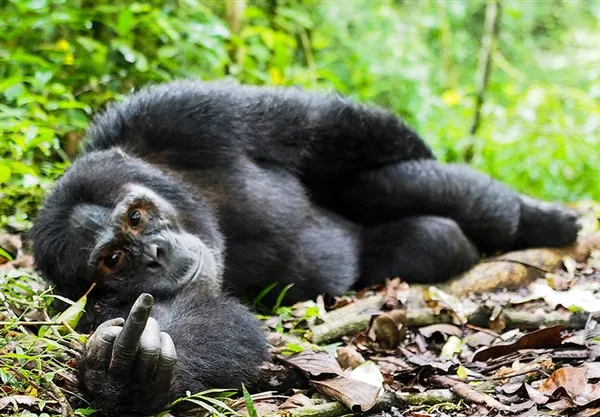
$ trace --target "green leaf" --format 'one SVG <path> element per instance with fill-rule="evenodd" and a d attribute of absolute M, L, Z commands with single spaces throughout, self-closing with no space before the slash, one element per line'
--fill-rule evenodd
<path fill-rule="evenodd" d="M 3 92 L 4 95 L 8 101 L 13 101 L 19 97 L 26 92 L 26 89 L 23 83 L 16 83 L 6 88 Z"/>
<path fill-rule="evenodd" d="M 131 30 L 137 23 L 136 18 L 132 11 L 128 9 L 120 13 L 118 18 L 117 23 L 116 29 L 119 35 L 123 37 L 127 37 L 127 36 Z"/>
<path fill-rule="evenodd" d="M 76 328 L 85 311 L 85 307 L 87 302 L 87 297 L 96 284 L 93 284 L 83 296 L 61 313 L 53 318 L 53 321 L 60 323 L 67 323 L 71 328 Z M 69 329 L 65 326 L 57 326 L 57 329 L 60 334 L 69 334 Z M 38 336 L 43 337 L 49 329 L 49 326 L 43 326 L 39 329 Z"/>
<path fill-rule="evenodd" d="M 249 393 L 244 385 L 245 384 L 242 384 L 242 388 L 244 400 L 248 414 L 249 417 L 259 417 L 253 401 Z"/>
<path fill-rule="evenodd" d="M 7 184 L 11 176 L 11 171 L 7 164 L 4 164 L 0 165 L 0 183 L 5 184 Z"/>

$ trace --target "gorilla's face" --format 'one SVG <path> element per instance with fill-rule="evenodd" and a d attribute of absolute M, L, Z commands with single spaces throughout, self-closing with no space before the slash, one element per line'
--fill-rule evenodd
<path fill-rule="evenodd" d="M 83 204 L 76 206 L 71 217 L 71 226 L 82 235 L 86 235 L 91 243 L 87 261 L 89 279 L 97 284 L 99 289 L 126 291 L 132 290 L 138 293 L 142 291 L 163 295 L 177 292 L 183 286 L 200 279 L 207 281 L 215 280 L 218 275 L 216 260 L 212 250 L 197 236 L 188 232 L 183 228 L 176 209 L 166 200 L 151 190 L 141 185 L 129 184 L 123 188 L 123 195 L 118 199 L 114 208 L 108 208 L 96 205 Z"/>
<path fill-rule="evenodd" d="M 90 284 L 96 282 L 97 290 L 135 296 L 141 292 L 149 292 L 159 296 L 168 296 L 177 292 L 184 286 L 196 281 L 204 281 L 211 288 L 219 288 L 222 266 L 222 239 L 210 210 L 199 196 L 194 196 L 179 182 L 142 161 L 113 150 L 95 154 L 93 158 L 83 157 L 70 168 L 50 195 L 31 233 L 37 265 L 41 271 L 73 298 L 80 296 Z"/>

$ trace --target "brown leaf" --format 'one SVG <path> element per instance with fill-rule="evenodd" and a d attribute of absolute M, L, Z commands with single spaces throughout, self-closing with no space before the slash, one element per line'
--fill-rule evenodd
<path fill-rule="evenodd" d="M 24 395 L 12 395 L 0 399 L 0 411 L 10 405 L 16 406 L 21 405 L 31 406 L 36 404 L 42 401 L 41 399 L 35 397 Z"/>
<path fill-rule="evenodd" d="M 396 309 L 384 313 L 378 316 L 372 321 L 368 334 L 371 339 L 377 342 L 381 348 L 387 350 L 395 348 L 406 337 L 406 327 L 407 315 L 405 309 Z"/>
<path fill-rule="evenodd" d="M 401 307 L 404 303 L 406 299 L 409 287 L 407 283 L 401 281 L 400 278 L 394 278 L 394 279 L 386 281 L 385 289 L 384 290 L 383 309 L 387 311 L 397 309 Z"/>
<path fill-rule="evenodd" d="M 600 399 L 600 384 L 592 384 L 588 382 L 588 375 L 586 367 L 572 368 L 574 367 L 565 367 L 555 371 L 539 388 L 540 392 L 550 395 L 561 394 L 560 390 L 564 390 L 564 394 L 566 394 L 573 403 L 579 406 L 584 406 L 593 401 Z"/>
<path fill-rule="evenodd" d="M 529 400 L 522 403 L 511 403 L 510 405 L 510 409 L 512 413 L 519 413 L 530 409 L 535 406 L 535 402 L 531 400 Z"/>
<path fill-rule="evenodd" d="M 522 349 L 536 349 L 551 348 L 559 346 L 562 342 L 563 338 L 560 334 L 567 328 L 564 326 L 555 326 L 532 332 L 523 336 L 518 340 L 511 344 L 501 345 L 497 345 L 486 348 L 475 353 L 472 359 L 473 362 L 480 361 L 485 361 L 512 353 Z"/>
<path fill-rule="evenodd" d="M 337 377 L 337 378 L 320 381 L 312 381 L 311 383 L 317 390 L 323 394 L 344 404 L 354 412 L 366 412 L 374 406 L 381 388 L 376 387 L 367 383 L 343 377 Z"/>
<path fill-rule="evenodd" d="M 364 358 L 354 347 L 350 346 L 345 346 L 337 348 L 336 352 L 337 356 L 337 360 L 342 369 L 346 369 L 350 368 L 353 369 L 365 362 Z"/>
<path fill-rule="evenodd" d="M 526 383 L 518 384 L 518 389 L 513 389 L 509 388 L 503 391 L 510 393 L 512 390 L 512 394 L 518 393 L 531 399 L 537 404 L 541 405 L 545 404 L 549 401 L 549 397 L 545 395 L 538 391 L 530 385 Z"/>
<path fill-rule="evenodd" d="M 314 405 L 313 401 L 305 395 L 300 393 L 296 393 L 285 401 L 278 409 L 281 410 L 295 409 L 296 408 L 305 407 Z"/>
<path fill-rule="evenodd" d="M 575 417 L 597 417 L 600 413 L 600 408 L 586 408 L 572 416 Z"/>
<path fill-rule="evenodd" d="M 466 336 L 463 340 L 464 343 L 473 348 L 476 348 L 484 346 L 490 346 L 495 340 L 499 338 L 499 334 L 492 334 L 491 332 L 477 331 L 479 332 Z"/>
<path fill-rule="evenodd" d="M 337 361 L 328 354 L 324 352 L 315 352 L 310 350 L 306 350 L 300 353 L 283 357 L 280 357 L 281 360 L 290 364 L 298 369 L 310 377 L 327 376 L 342 375 L 342 370 Z"/>

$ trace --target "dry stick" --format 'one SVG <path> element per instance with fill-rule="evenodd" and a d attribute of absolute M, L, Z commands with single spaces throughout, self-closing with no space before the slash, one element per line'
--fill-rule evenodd
<path fill-rule="evenodd" d="M 500 289 L 511 289 L 520 288 L 542 276 L 544 272 L 556 270 L 562 266 L 564 257 L 569 257 L 579 262 L 586 260 L 592 251 L 600 248 L 600 231 L 581 237 L 574 244 L 565 248 L 538 248 L 509 252 L 476 265 L 468 271 L 439 288 L 451 292 L 456 296 L 463 297 L 476 292 L 490 292 Z"/>
<path fill-rule="evenodd" d="M 443 375 L 429 377 L 429 380 L 435 384 L 449 389 L 469 403 L 474 403 L 493 408 L 494 409 L 504 411 L 509 411 L 510 407 L 506 406 L 487 394 L 477 391 L 465 383 Z"/>
<path fill-rule="evenodd" d="M 374 310 L 362 311 L 355 309 L 349 309 L 350 305 L 336 310 L 344 314 L 336 314 L 335 318 L 328 318 L 326 322 L 310 328 L 311 332 L 308 339 L 313 343 L 318 344 L 325 343 L 339 339 L 344 336 L 358 333 L 368 328 L 372 315 L 382 313 L 380 309 Z M 434 311 L 428 308 L 409 308 L 407 312 L 407 324 L 411 327 L 424 327 L 432 324 L 447 323 L 453 323 L 451 315 L 447 313 L 436 314 Z M 376 295 L 366 299 L 357 301 L 355 304 L 368 303 L 372 305 L 377 304 L 381 307 L 384 301 L 382 295 Z"/>
<path fill-rule="evenodd" d="M 496 41 L 499 30 L 500 16 L 501 9 L 500 0 L 488 0 L 486 4 L 486 8 L 484 28 L 484 33 L 482 39 L 482 43 L 480 51 L 476 82 L 477 94 L 475 104 L 473 120 L 470 129 L 470 134 L 474 135 L 477 131 L 479 127 L 481 119 L 481 109 L 484 102 L 485 93 L 487 89 L 488 82 L 491 70 L 491 57 L 493 48 Z"/>
<path fill-rule="evenodd" d="M 508 328 L 535 329 L 545 326 L 563 325 L 570 329 L 581 329 L 585 324 L 586 317 L 584 315 L 558 311 L 548 312 L 542 315 L 534 315 L 529 312 L 524 312 L 511 308 L 502 310 L 500 317 L 504 319 Z M 372 315 L 378 312 L 362 313 L 349 310 L 343 317 L 311 327 L 309 338 L 313 344 L 321 344 L 338 340 L 344 336 L 354 335 L 368 328 Z M 453 317 L 447 313 L 436 314 L 434 310 L 427 308 L 409 308 L 407 314 L 407 326 L 417 328 L 433 324 L 453 324 Z M 369 298 L 369 302 L 378 301 L 383 302 L 383 296 L 377 295 Z M 347 307 L 343 307 L 338 310 L 343 310 Z"/>
<path fill-rule="evenodd" d="M 12 325 L 21 326 L 64 326 L 65 322 L 64 321 L 60 322 L 50 321 L 0 321 L 0 326 Z"/>
<path fill-rule="evenodd" d="M 445 389 L 433 389 L 427 391 L 418 393 L 390 392 L 385 392 L 378 398 L 376 403 L 372 409 L 368 410 L 368 413 L 388 411 L 393 407 L 404 408 L 410 406 L 435 405 L 447 403 L 456 403 L 459 398 L 449 390 Z M 336 417 L 352 413 L 346 406 L 338 402 L 330 402 L 328 403 L 304 407 L 277 412 L 269 413 L 264 417 L 273 417 L 283 415 L 297 417 Z"/>
<path fill-rule="evenodd" d="M 58 402 L 61 407 L 61 413 L 62 417 L 75 417 L 73 410 L 69 404 L 68 401 L 58 386 L 53 382 L 49 380 L 49 385 L 51 389 L 56 397 Z"/>

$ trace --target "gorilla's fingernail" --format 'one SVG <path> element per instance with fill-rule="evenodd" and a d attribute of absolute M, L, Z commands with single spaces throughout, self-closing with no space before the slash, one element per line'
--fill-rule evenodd
<path fill-rule="evenodd" d="M 153 305 L 154 299 L 152 295 L 147 293 L 143 293 L 140 297 L 143 305 L 149 307 Z"/>

